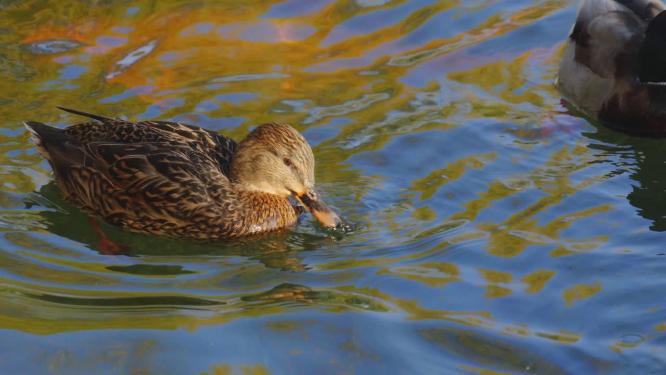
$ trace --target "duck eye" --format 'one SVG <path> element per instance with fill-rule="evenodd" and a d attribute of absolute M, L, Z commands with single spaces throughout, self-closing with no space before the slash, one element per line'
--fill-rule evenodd
<path fill-rule="evenodd" d="M 286 166 L 291 167 L 293 165 L 292 161 L 288 158 L 284 158 L 283 161 L 283 162 Z"/>

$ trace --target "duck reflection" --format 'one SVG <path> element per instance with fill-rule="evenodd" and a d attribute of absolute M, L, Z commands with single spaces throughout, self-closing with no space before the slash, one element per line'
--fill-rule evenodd
<path fill-rule="evenodd" d="M 29 199 L 28 205 L 38 205 L 56 209 L 40 211 L 40 214 L 49 232 L 84 244 L 103 255 L 148 256 L 214 255 L 229 256 L 242 256 L 256 259 L 269 268 L 291 271 L 301 271 L 306 269 L 299 252 L 321 248 L 321 242 L 330 240 L 330 238 L 306 233 L 287 230 L 225 242 L 201 242 L 177 240 L 127 232 L 103 223 L 97 224 L 85 213 L 63 200 L 55 183 L 51 182 L 43 187 Z M 129 273 L 146 273 L 145 267 L 123 270 Z M 109 243 L 117 251 L 109 252 Z M 175 270 L 165 270 L 171 272 Z"/>
<path fill-rule="evenodd" d="M 666 144 L 663 139 L 657 139 L 631 136 L 607 129 L 601 125 L 595 124 L 596 132 L 587 132 L 583 134 L 594 141 L 589 146 L 589 148 L 602 151 L 605 155 L 614 156 L 616 168 L 615 174 L 629 173 L 631 178 L 634 182 L 632 190 L 627 197 L 630 204 L 635 207 L 640 215 L 651 222 L 650 230 L 661 232 L 666 231 L 666 179 L 663 174 L 666 169 Z"/>

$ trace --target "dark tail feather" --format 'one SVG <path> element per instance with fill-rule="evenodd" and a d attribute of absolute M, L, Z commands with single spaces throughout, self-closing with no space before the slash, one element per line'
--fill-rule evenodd
<path fill-rule="evenodd" d="M 45 143 L 62 142 L 68 139 L 63 130 L 49 126 L 39 122 L 31 121 L 25 121 L 24 124 L 26 127 L 32 134 L 37 142 Z"/>
<path fill-rule="evenodd" d="M 30 132 L 39 152 L 49 161 L 56 172 L 65 170 L 68 166 L 81 163 L 84 157 L 83 153 L 80 149 L 78 143 L 67 135 L 64 130 L 48 126 L 42 123 L 31 121 L 27 121 L 23 123 Z"/>
<path fill-rule="evenodd" d="M 57 106 L 58 109 L 74 114 L 86 117 L 97 120 L 102 122 L 113 121 L 113 119 L 111 118 L 93 114 L 77 110 L 59 106 Z"/>

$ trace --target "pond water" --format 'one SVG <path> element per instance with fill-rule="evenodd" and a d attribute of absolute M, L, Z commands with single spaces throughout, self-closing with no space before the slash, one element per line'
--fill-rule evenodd
<path fill-rule="evenodd" d="M 91 1 L 0 1 L 0 374 L 308 374 L 386 373 L 415 374 L 661 374 L 666 372 L 666 176 L 666 142 L 637 138 L 607 130 L 569 112 L 553 85 L 563 42 L 575 18 L 576 2 L 551 0 L 413 0 Z M 299 129 L 313 146 L 317 161 L 317 182 L 327 201 L 357 226 L 353 232 L 335 236 L 321 230 L 308 216 L 295 228 L 262 237 L 226 243 L 194 243 L 126 233 L 104 224 L 105 235 L 127 247 L 125 255 L 106 255 L 86 215 L 63 200 L 48 167 L 29 140 L 21 121 L 35 120 L 63 126 L 82 119 L 55 109 L 57 105 L 132 119 L 175 120 L 195 124 L 241 139 L 255 125 L 271 121 L 289 122 Z"/>

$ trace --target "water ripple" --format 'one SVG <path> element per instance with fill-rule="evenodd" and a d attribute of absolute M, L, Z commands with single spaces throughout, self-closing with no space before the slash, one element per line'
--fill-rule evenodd
<path fill-rule="evenodd" d="M 0 310 L 2 373 L 308 373 L 322 369 L 332 373 L 663 373 L 666 321 L 660 304 L 666 284 L 662 245 L 666 226 L 664 141 L 627 137 L 588 121 L 563 104 L 553 85 L 561 50 L 575 16 L 575 3 L 561 0 L 418 1 L 254 1 L 251 6 L 230 2 L 78 2 L 4 2 L 0 30 L 0 113 Z M 239 140 L 256 124 L 274 121 L 290 123 L 303 133 L 315 150 L 317 188 L 355 229 L 345 234 L 325 231 L 306 215 L 297 227 L 263 236 L 216 243 L 189 242 L 129 233 L 101 223 L 103 236 L 92 226 L 88 215 L 64 200 L 48 165 L 35 150 L 21 121 L 32 120 L 62 126 L 82 119 L 54 110 L 58 104 L 128 120 L 157 118 L 195 123 Z M 113 241 L 126 250 L 121 256 L 105 253 L 104 241 Z"/>

